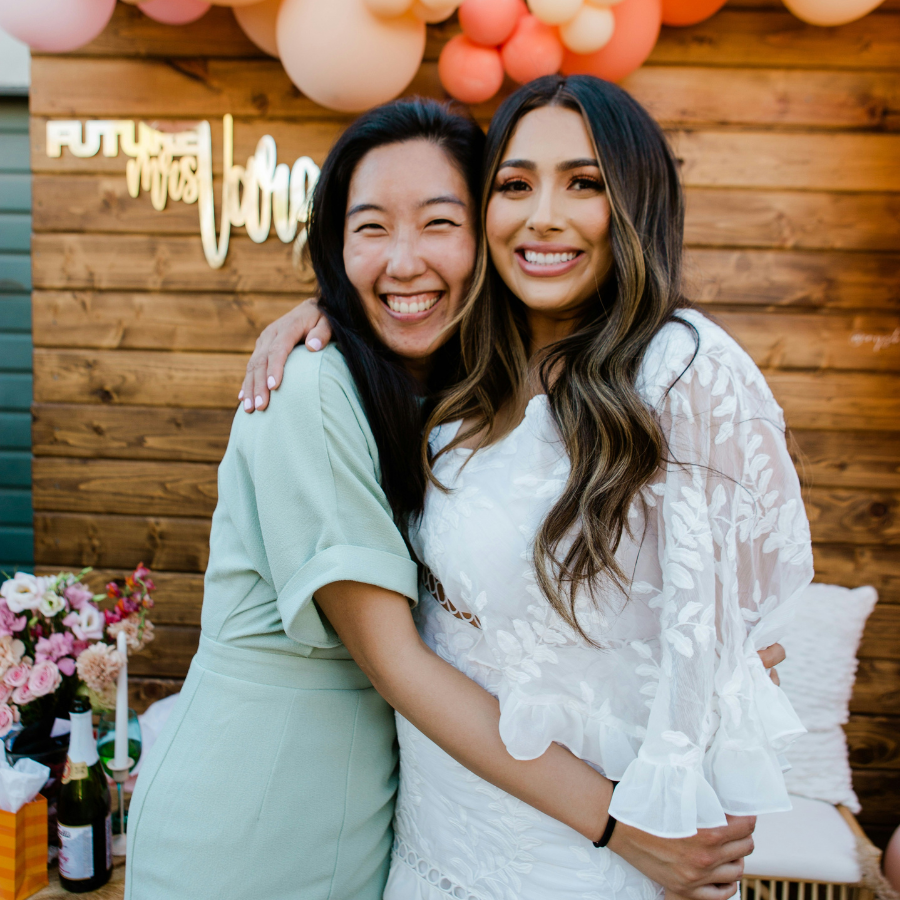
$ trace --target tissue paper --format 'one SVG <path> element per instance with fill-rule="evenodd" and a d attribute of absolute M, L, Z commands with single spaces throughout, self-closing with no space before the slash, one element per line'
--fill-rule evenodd
<path fill-rule="evenodd" d="M 15 813 L 24 805 L 34 799 L 48 779 L 50 771 L 48 767 L 28 758 L 19 759 L 14 766 L 10 766 L 4 753 L 0 750 L 0 810 Z"/>

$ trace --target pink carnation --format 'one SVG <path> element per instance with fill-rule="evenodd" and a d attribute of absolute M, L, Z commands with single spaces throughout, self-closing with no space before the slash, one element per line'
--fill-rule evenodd
<path fill-rule="evenodd" d="M 34 697 L 40 697 L 54 692 L 60 685 L 62 678 L 59 670 L 56 664 L 49 660 L 43 660 L 36 663 L 32 669 L 28 682 L 28 689 Z"/>
<path fill-rule="evenodd" d="M 73 651 L 74 639 L 73 634 L 66 632 L 52 633 L 49 638 L 40 638 L 35 646 L 35 661 L 47 659 L 56 663 L 62 657 L 71 655 Z"/>
<path fill-rule="evenodd" d="M 64 591 L 64 595 L 73 609 L 78 610 L 87 602 L 91 601 L 93 597 L 92 591 L 84 585 L 80 583 L 75 583 L 68 586 Z"/>
<path fill-rule="evenodd" d="M 23 661 L 8 670 L 3 677 L 3 683 L 9 687 L 14 688 L 19 688 L 28 683 L 31 672 L 31 667 L 28 661 Z"/>
<path fill-rule="evenodd" d="M 9 731 L 17 719 L 16 718 L 14 710 L 9 705 L 5 704 L 0 707 L 0 737 L 5 736 Z"/>

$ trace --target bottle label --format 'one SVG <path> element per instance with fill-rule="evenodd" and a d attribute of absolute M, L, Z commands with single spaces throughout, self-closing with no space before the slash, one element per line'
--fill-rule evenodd
<path fill-rule="evenodd" d="M 84 880 L 94 877 L 93 844 L 93 826 L 65 826 L 59 822 L 58 831 L 60 841 L 59 862 L 60 875 L 70 880 Z"/>
<path fill-rule="evenodd" d="M 74 762 L 67 756 L 66 762 L 63 774 L 62 783 L 67 785 L 70 781 L 77 780 L 81 780 L 87 778 L 89 773 L 89 765 L 85 762 Z"/>

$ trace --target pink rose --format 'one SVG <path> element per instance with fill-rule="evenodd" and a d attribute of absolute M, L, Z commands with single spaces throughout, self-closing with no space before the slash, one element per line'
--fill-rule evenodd
<path fill-rule="evenodd" d="M 13 693 L 13 689 L 7 685 L 0 683 L 0 704 L 4 704 L 8 702 L 11 697 Z"/>
<path fill-rule="evenodd" d="M 34 664 L 28 680 L 28 688 L 33 697 L 40 697 L 54 692 L 60 684 L 62 679 L 60 672 L 56 664 L 49 660 L 43 660 Z"/>
<path fill-rule="evenodd" d="M 4 684 L 12 688 L 20 688 L 28 682 L 31 671 L 31 667 L 28 663 L 24 661 L 9 669 L 4 676 L 3 680 Z"/>
<path fill-rule="evenodd" d="M 10 706 L 5 703 L 0 709 L 0 737 L 5 736 L 15 722 L 15 716 L 14 712 Z"/>
<path fill-rule="evenodd" d="M 12 700 L 16 705 L 20 707 L 27 704 L 36 698 L 34 696 L 30 691 L 27 684 L 18 687 L 13 691 Z"/>
<path fill-rule="evenodd" d="M 64 596 L 68 601 L 71 607 L 76 610 L 80 609 L 85 603 L 91 601 L 93 597 L 92 591 L 84 585 L 79 583 L 75 583 L 68 586 L 64 592 Z"/>
<path fill-rule="evenodd" d="M 61 673 L 66 676 L 70 676 L 75 672 L 76 664 L 74 659 L 70 657 L 65 657 L 58 660 L 57 665 Z"/>

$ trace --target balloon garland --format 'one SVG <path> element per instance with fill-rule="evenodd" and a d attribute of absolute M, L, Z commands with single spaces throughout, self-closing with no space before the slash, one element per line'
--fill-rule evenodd
<path fill-rule="evenodd" d="M 553 72 L 590 74 L 612 81 L 620 81 L 643 64 L 653 50 L 662 24 L 679 27 L 697 24 L 718 12 L 726 0 L 526 0 L 477 0 L 125 0 L 155 21 L 175 26 L 197 21 L 214 5 L 232 7 L 236 20 L 252 42 L 265 52 L 280 59 L 293 83 L 316 103 L 337 110 L 356 113 L 401 95 L 415 77 L 423 58 L 427 24 L 444 22 L 457 12 L 462 32 L 447 42 L 440 55 L 437 72 L 447 93 L 466 104 L 484 103 L 497 94 L 507 76 L 520 84 Z M 0 28 L 40 53 L 67 53 L 98 37 L 110 20 L 117 0 L 0 0 Z M 846 24 L 872 12 L 883 0 L 783 0 L 789 11 L 808 24 L 831 27 Z"/>

